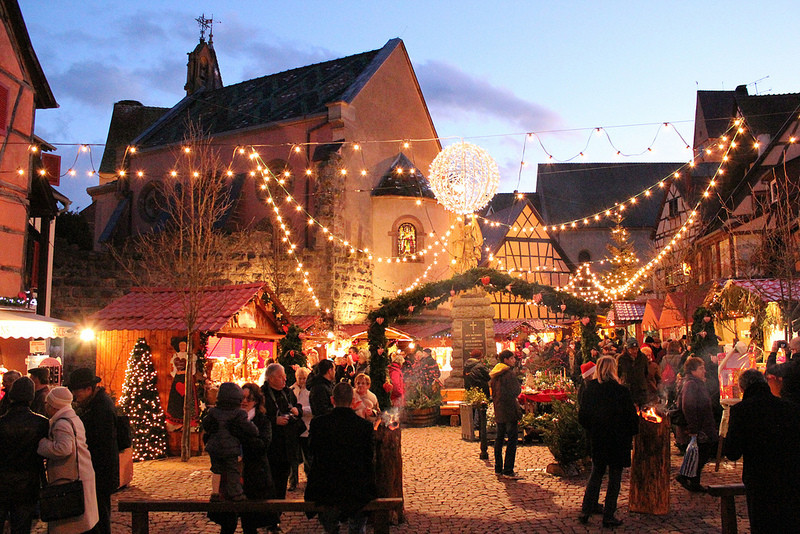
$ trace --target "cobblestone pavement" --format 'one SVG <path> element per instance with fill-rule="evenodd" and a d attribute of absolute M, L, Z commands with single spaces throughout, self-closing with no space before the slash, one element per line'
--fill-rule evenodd
<path fill-rule="evenodd" d="M 391 529 L 395 533 L 581 533 L 602 531 L 600 516 L 593 516 L 588 526 L 580 525 L 577 518 L 588 474 L 562 478 L 548 475 L 544 469 L 554 460 L 545 446 L 527 445 L 518 447 L 516 468 L 525 478 L 519 481 L 496 479 L 491 461 L 479 460 L 479 445 L 460 440 L 460 428 L 439 426 L 419 429 L 404 429 L 402 437 L 406 523 Z M 719 500 L 704 494 L 690 494 L 673 481 L 671 485 L 671 512 L 664 516 L 630 513 L 628 507 L 629 478 L 625 469 L 617 515 L 625 522 L 616 532 L 699 533 L 720 532 Z M 206 498 L 209 494 L 211 476 L 208 457 L 203 455 L 185 463 L 172 459 L 135 463 L 133 484 L 113 496 L 114 510 L 119 499 L 151 498 Z M 217 533 L 220 529 L 201 514 L 157 513 L 150 516 L 151 533 Z M 702 484 L 741 482 L 741 463 L 723 462 L 718 473 L 710 463 L 704 470 Z M 322 532 L 319 524 L 298 513 L 284 513 L 281 527 L 288 533 Z M 113 534 L 130 532 L 130 515 L 113 512 Z M 744 499 L 738 497 L 739 532 L 749 532 Z M 677 473 L 682 458 L 672 455 L 672 477 Z M 288 493 L 288 497 L 302 498 L 302 492 Z M 39 523 L 34 532 L 43 533 L 47 530 Z M 300 490 L 304 487 L 302 472 Z"/>

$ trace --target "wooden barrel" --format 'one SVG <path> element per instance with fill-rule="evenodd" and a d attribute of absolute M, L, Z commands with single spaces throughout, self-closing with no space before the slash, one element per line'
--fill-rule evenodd
<path fill-rule="evenodd" d="M 406 427 L 423 427 L 434 426 L 439 415 L 439 407 L 416 409 L 404 409 L 403 412 L 402 421 Z"/>

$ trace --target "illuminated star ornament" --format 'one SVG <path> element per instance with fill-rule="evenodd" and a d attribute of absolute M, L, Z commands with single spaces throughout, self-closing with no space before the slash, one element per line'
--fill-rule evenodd
<path fill-rule="evenodd" d="M 498 190 L 499 174 L 497 165 L 493 158 L 482 148 L 465 142 L 459 142 L 443 149 L 436 157 L 430 167 L 428 182 L 437 200 L 448 210 L 461 215 L 472 213 L 486 206 Z"/>

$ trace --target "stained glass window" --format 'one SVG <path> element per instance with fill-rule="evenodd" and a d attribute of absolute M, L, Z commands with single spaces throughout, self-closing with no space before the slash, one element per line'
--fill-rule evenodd
<path fill-rule="evenodd" d="M 414 225 L 410 223 L 404 223 L 399 226 L 397 239 L 398 247 L 398 257 L 410 256 L 416 254 L 417 244 L 417 240 L 416 229 Z"/>

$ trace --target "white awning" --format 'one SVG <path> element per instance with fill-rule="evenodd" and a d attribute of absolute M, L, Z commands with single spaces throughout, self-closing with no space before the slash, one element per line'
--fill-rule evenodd
<path fill-rule="evenodd" d="M 67 337 L 79 334 L 74 323 L 43 316 L 30 312 L 20 311 L 0 310 L 0 338 L 44 338 Z"/>

